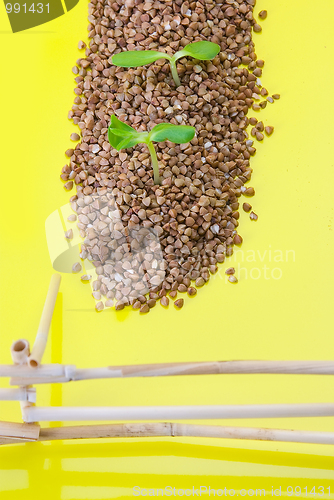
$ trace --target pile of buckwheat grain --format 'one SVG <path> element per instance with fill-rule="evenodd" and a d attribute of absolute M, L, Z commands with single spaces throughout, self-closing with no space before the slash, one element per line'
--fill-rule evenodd
<path fill-rule="evenodd" d="M 257 59 L 251 34 L 262 30 L 253 17 L 254 0 L 202 0 L 194 1 L 172 0 L 152 1 L 130 0 L 92 0 L 89 4 L 89 48 L 81 41 L 78 48 L 85 48 L 85 56 L 78 60 L 73 70 L 76 75 L 75 102 L 68 116 L 81 129 L 81 136 L 72 133 L 71 139 L 78 142 L 74 148 L 65 151 L 70 160 L 61 171 L 67 191 L 76 185 L 77 194 L 71 197 L 72 208 L 78 216 L 78 226 L 83 239 L 81 258 L 89 258 L 96 270 L 97 278 L 93 284 L 93 295 L 98 302 L 96 308 L 100 310 L 116 301 L 116 310 L 129 304 L 146 313 L 161 299 L 161 304 L 168 307 L 169 297 L 176 298 L 178 292 L 187 292 L 190 297 L 217 272 L 217 265 L 233 253 L 233 244 L 242 244 L 242 237 L 237 233 L 240 195 L 254 196 L 254 188 L 244 186 L 251 178 L 250 158 L 256 151 L 245 129 L 250 123 L 253 127 L 251 133 L 259 141 L 273 132 L 273 127 L 264 127 L 263 122 L 247 117 L 248 109 L 259 110 L 279 96 L 270 97 L 260 81 L 264 62 Z M 160 122 L 195 126 L 196 136 L 190 143 L 178 145 L 167 141 L 155 145 L 159 161 L 162 185 L 154 185 L 149 152 L 144 144 L 118 152 L 109 145 L 107 131 L 112 114 L 138 130 L 149 130 Z M 182 85 L 176 89 L 167 60 L 160 60 L 149 66 L 128 69 L 113 66 L 111 56 L 123 50 L 158 50 L 173 54 L 187 44 L 206 39 L 220 45 L 222 51 L 211 61 L 180 60 L 177 66 Z M 173 305 L 183 307 L 183 299 L 178 298 Z M 262 10 L 260 18 L 265 19 L 267 12 Z"/>

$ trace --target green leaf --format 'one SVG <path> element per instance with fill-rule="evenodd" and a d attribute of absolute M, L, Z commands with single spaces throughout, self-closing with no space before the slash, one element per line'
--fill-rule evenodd
<path fill-rule="evenodd" d="M 220 51 L 220 46 L 215 43 L 207 41 L 201 41 L 197 42 L 191 43 L 187 45 L 180 51 L 176 53 L 173 57 L 174 60 L 178 60 L 182 57 L 189 56 L 195 59 L 202 60 L 210 60 L 214 58 Z"/>
<path fill-rule="evenodd" d="M 109 129 L 110 133 L 119 137 L 125 138 L 123 137 L 130 136 L 130 137 L 134 134 L 115 128 L 109 127 Z"/>
<path fill-rule="evenodd" d="M 155 126 L 149 134 L 149 140 L 157 142 L 162 142 L 166 140 L 179 144 L 183 143 L 187 143 L 193 139 L 195 134 L 195 130 L 193 127 L 189 126 L 175 125 L 167 123 L 162 123 Z"/>
<path fill-rule="evenodd" d="M 111 122 L 109 128 L 119 129 L 128 133 L 137 133 L 135 129 L 119 120 L 115 115 L 111 115 Z"/>
<path fill-rule="evenodd" d="M 119 144 L 125 139 L 129 139 L 138 133 L 132 127 L 122 122 L 114 115 L 111 116 L 111 121 L 110 125 L 108 129 L 108 139 L 112 147 L 119 150 Z"/>
<path fill-rule="evenodd" d="M 112 115 L 110 125 L 108 129 L 108 138 L 111 145 L 113 147 L 119 151 L 119 150 L 132 147 L 139 143 L 146 143 L 148 138 L 148 132 L 138 132 L 130 126 L 126 124 L 121 121 L 114 115 Z"/>
<path fill-rule="evenodd" d="M 143 66 L 151 63 L 163 58 L 168 59 L 172 58 L 169 55 L 162 52 L 145 50 L 143 51 L 136 51 L 126 51 L 116 54 L 112 58 L 112 63 L 120 67 L 134 67 Z"/>
<path fill-rule="evenodd" d="M 117 150 L 125 149 L 133 147 L 137 144 L 143 142 L 141 137 L 139 135 L 125 138 L 118 143 Z"/>

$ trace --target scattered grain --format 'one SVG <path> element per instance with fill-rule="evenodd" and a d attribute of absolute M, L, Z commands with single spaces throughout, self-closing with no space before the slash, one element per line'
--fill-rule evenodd
<path fill-rule="evenodd" d="M 255 191 L 253 187 L 250 187 L 246 189 L 243 194 L 247 196 L 253 196 L 255 195 Z"/>
<path fill-rule="evenodd" d="M 195 283 L 196 287 L 202 287 L 205 283 L 205 279 L 204 281 L 203 277 L 200 277 L 196 279 Z"/>
<path fill-rule="evenodd" d="M 74 230 L 70 229 L 63 234 L 65 234 L 65 238 L 69 240 L 73 239 L 73 231 Z"/>
<path fill-rule="evenodd" d="M 249 212 L 252 208 L 252 206 L 248 203 L 244 202 L 246 203 L 243 203 L 243 209 L 245 212 Z"/>
<path fill-rule="evenodd" d="M 78 262 L 77 262 L 73 264 L 72 269 L 73 272 L 76 273 L 80 272 L 82 269 L 82 267 L 80 263 Z"/>
<path fill-rule="evenodd" d="M 88 259 L 94 264 L 98 278 L 93 285 L 94 291 L 116 302 L 115 310 L 119 310 L 128 304 L 147 312 L 160 296 L 162 305 L 179 292 L 197 290 L 189 284 L 202 287 L 217 270 L 217 264 L 233 253 L 233 244 L 238 244 L 239 195 L 251 196 L 255 194 L 254 188 L 246 188 L 251 176 L 250 158 L 257 151 L 245 132 L 249 122 L 255 129 L 255 138 L 262 140 L 263 124 L 254 117 L 248 120 L 247 113 L 250 108 L 258 111 L 275 99 L 262 100 L 268 93 L 259 80 L 265 62 L 257 59 L 251 37 L 253 28 L 256 33 L 262 30 L 253 17 L 254 0 L 243 3 L 230 0 L 222 4 L 211 2 L 148 2 L 128 0 L 108 3 L 94 2 L 90 4 L 89 45 L 79 42 L 79 47 L 86 50 L 73 69 L 76 84 L 74 104 L 69 116 L 82 132 L 70 137 L 79 142 L 65 152 L 69 159 L 61 174 L 65 189 L 76 187 L 76 195 L 71 197 L 72 209 L 77 214 L 80 235 L 84 240 L 80 256 Z M 190 144 L 178 145 L 166 141 L 155 145 L 161 169 L 162 186 L 154 186 L 152 169 L 147 147 L 141 143 L 130 150 L 115 151 L 109 144 L 107 130 L 112 114 L 138 130 L 150 130 L 158 123 L 168 121 L 196 127 L 196 136 Z M 111 64 L 111 56 L 121 50 L 150 49 L 177 52 L 188 42 L 208 39 L 221 45 L 221 54 L 211 61 L 180 60 L 178 66 L 182 85 L 176 89 L 166 61 L 138 68 L 118 68 Z M 148 240 L 132 237 L 131 232 L 138 227 L 155 231 L 162 254 Z M 135 252 L 145 249 L 143 265 L 126 248 L 133 243 Z"/>
<path fill-rule="evenodd" d="M 230 277 L 229 275 L 228 281 L 231 283 L 238 283 L 238 279 L 233 275 L 231 275 Z"/>
<path fill-rule="evenodd" d="M 235 245 L 241 245 L 241 244 L 243 240 L 241 236 L 237 234 L 233 237 L 233 241 Z"/>
<path fill-rule="evenodd" d="M 274 131 L 274 127 L 272 126 L 266 126 L 265 128 L 265 132 L 268 136 L 272 135 L 272 134 Z"/>
<path fill-rule="evenodd" d="M 88 274 L 84 274 L 86 275 L 82 275 L 81 278 L 82 281 L 90 281 L 92 278 L 92 276 Z"/>
<path fill-rule="evenodd" d="M 180 298 L 182 299 L 178 299 L 174 302 L 174 306 L 179 309 L 181 309 L 183 307 L 184 303 L 184 299 Z"/>
<path fill-rule="evenodd" d="M 101 301 L 99 301 L 95 306 L 96 311 L 100 312 L 101 311 L 104 309 L 104 303 Z"/>
<path fill-rule="evenodd" d="M 267 15 L 267 10 L 261 10 L 258 15 L 261 20 L 262 18 L 262 20 L 266 19 Z"/>
<path fill-rule="evenodd" d="M 140 309 L 140 313 L 148 313 L 150 310 L 150 308 L 148 304 L 146 302 Z"/>
<path fill-rule="evenodd" d="M 168 307 L 169 303 L 169 301 L 168 297 L 164 296 L 162 298 L 161 296 L 160 304 L 165 307 Z"/>
<path fill-rule="evenodd" d="M 225 273 L 227 275 L 231 275 L 235 274 L 235 268 L 233 267 L 231 267 L 227 269 L 226 268 Z"/>

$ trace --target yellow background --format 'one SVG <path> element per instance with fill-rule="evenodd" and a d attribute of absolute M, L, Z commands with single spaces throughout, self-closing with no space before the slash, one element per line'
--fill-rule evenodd
<path fill-rule="evenodd" d="M 222 265 L 220 273 L 192 299 L 185 298 L 185 307 L 179 312 L 171 305 L 168 312 L 158 305 L 146 316 L 127 310 L 117 313 L 113 310 L 95 313 L 89 285 L 84 286 L 76 275 L 63 275 L 49 342 L 44 360 L 86 367 L 156 362 L 245 359 L 333 359 L 333 220 L 334 212 L 333 183 L 333 100 L 331 96 L 334 74 L 333 58 L 334 44 L 333 31 L 334 3 L 330 0 L 316 4 L 299 0 L 259 0 L 254 13 L 267 8 L 269 17 L 262 23 L 263 33 L 254 35 L 258 57 L 266 61 L 262 81 L 271 93 L 281 93 L 281 99 L 260 112 L 261 120 L 275 127 L 274 135 L 262 143 L 251 163 L 254 170 L 251 185 L 255 187 L 256 195 L 251 202 L 260 219 L 252 223 L 247 214 L 241 213 L 239 230 L 245 241 L 237 254 Z M 77 129 L 66 117 L 74 99 L 72 66 L 81 55 L 76 44 L 87 35 L 87 2 L 82 0 L 70 13 L 43 26 L 13 35 L 2 2 L 0 6 L 1 72 L 1 155 L 0 322 L 1 332 L 0 363 L 11 363 L 9 349 L 12 341 L 22 337 L 33 342 L 52 270 L 45 238 L 44 220 L 69 199 L 58 177 L 66 160 L 64 151 L 71 146 L 69 135 Z M 165 438 L 16 445 L 0 449 L 0 499 L 95 499 L 132 497 L 132 487 L 162 488 L 169 485 L 181 488 L 204 485 L 214 488 L 265 488 L 269 494 L 273 488 L 292 486 L 330 486 L 334 494 L 334 448 L 329 446 L 206 439 Z M 38 388 L 38 405 L 153 405 L 333 402 L 333 378 L 329 376 L 211 376 L 93 381 Z M 334 431 L 334 418 L 324 418 L 218 421 L 222 424 Z M 0 403 L 0 419 L 20 421 L 19 404 Z M 223 271 L 230 265 L 242 268 L 238 285 L 227 283 Z M 8 380 L 1 379 L 0 387 L 8 387 Z M 274 256 L 282 255 L 283 262 L 275 262 Z"/>

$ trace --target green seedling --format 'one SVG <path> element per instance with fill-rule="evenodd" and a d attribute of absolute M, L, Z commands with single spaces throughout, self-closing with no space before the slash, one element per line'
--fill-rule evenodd
<path fill-rule="evenodd" d="M 118 151 L 122 149 L 129 148 L 141 143 L 145 143 L 149 150 L 151 157 L 155 184 L 161 184 L 161 180 L 159 174 L 159 168 L 157 156 L 153 143 L 153 142 L 162 142 L 166 140 L 177 144 L 186 143 L 192 140 L 195 135 L 195 128 L 190 126 L 175 125 L 167 123 L 161 123 L 157 125 L 149 132 L 146 131 L 138 132 L 130 126 L 122 122 L 114 115 L 111 116 L 111 122 L 108 131 L 108 138 L 111 145 L 113 147 Z"/>
<path fill-rule="evenodd" d="M 181 50 L 177 52 L 172 56 L 163 52 L 146 50 L 140 51 L 127 51 L 116 54 L 112 57 L 112 63 L 120 67 L 132 67 L 143 66 L 154 62 L 159 59 L 163 58 L 169 60 L 170 65 L 173 78 L 177 87 L 181 85 L 176 66 L 176 61 L 181 58 L 188 56 L 198 60 L 211 60 L 219 53 L 220 49 L 219 45 L 215 43 L 206 41 L 198 41 L 187 45 Z"/>

